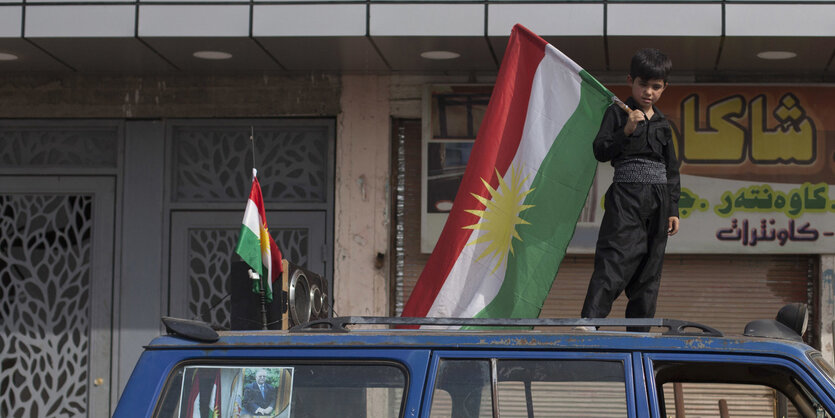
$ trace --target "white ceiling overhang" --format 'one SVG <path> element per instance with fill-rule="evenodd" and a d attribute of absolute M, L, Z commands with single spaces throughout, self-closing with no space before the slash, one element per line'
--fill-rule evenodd
<path fill-rule="evenodd" d="M 247 72 L 435 73 L 496 72 L 513 24 L 521 22 L 594 74 L 625 74 L 631 54 L 640 47 L 661 47 L 673 60 L 675 74 L 699 77 L 782 75 L 789 78 L 831 80 L 835 74 L 835 5 L 830 2 L 772 3 L 694 1 L 670 3 L 602 2 L 428 1 L 424 2 L 284 1 L 109 1 L 30 1 L 0 5 L 0 52 L 17 56 L 16 60 L 0 61 L 0 72 L 50 72 L 59 71 L 137 73 L 201 72 L 224 73 Z M 206 60 L 193 57 L 194 51 L 226 51 L 233 56 L 226 60 Z M 461 55 L 455 59 L 431 60 L 419 56 L 425 51 L 450 51 Z M 783 60 L 765 60 L 756 55 L 766 51 L 788 51 L 796 56 Z"/>

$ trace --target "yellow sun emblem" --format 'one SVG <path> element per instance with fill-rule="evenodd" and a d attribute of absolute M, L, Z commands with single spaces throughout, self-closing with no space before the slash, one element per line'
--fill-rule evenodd
<path fill-rule="evenodd" d="M 470 194 L 485 206 L 485 210 L 465 210 L 469 213 L 480 217 L 479 222 L 463 227 L 463 229 L 480 230 L 485 231 L 477 238 L 466 245 L 472 245 L 484 242 L 489 242 L 488 246 L 479 256 L 476 261 L 480 260 L 488 255 L 497 260 L 492 272 L 496 271 L 505 259 L 508 253 L 514 254 L 512 242 L 513 238 L 522 241 L 516 230 L 516 225 L 530 223 L 518 216 L 521 212 L 534 206 L 523 204 L 525 198 L 533 189 L 523 190 L 523 186 L 527 181 L 527 177 L 521 178 L 521 169 L 515 169 L 511 166 L 511 174 L 509 183 L 496 171 L 499 182 L 497 189 L 493 189 L 485 179 L 481 179 L 491 196 L 490 200 L 474 193 Z"/>

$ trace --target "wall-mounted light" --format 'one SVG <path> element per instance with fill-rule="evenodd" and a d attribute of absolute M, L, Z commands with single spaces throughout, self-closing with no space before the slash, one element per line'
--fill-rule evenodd
<path fill-rule="evenodd" d="M 455 52 L 449 51 L 444 51 L 438 50 L 436 51 L 426 51 L 421 53 L 420 55 L 422 58 L 434 60 L 443 60 L 454 59 L 460 57 L 460 54 Z"/>
<path fill-rule="evenodd" d="M 227 52 L 221 51 L 214 51 L 207 50 L 203 51 L 197 51 L 193 53 L 193 56 L 200 59 L 211 60 L 224 60 L 232 58 L 232 54 Z"/>
<path fill-rule="evenodd" d="M 794 52 L 788 51 L 763 51 L 758 53 L 757 52 L 757 57 L 762 59 L 769 60 L 779 60 L 790 59 L 795 57 L 798 55 Z"/>

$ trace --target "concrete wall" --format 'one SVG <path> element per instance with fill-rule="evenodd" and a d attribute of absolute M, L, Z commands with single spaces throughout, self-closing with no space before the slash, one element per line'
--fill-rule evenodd
<path fill-rule="evenodd" d="M 389 194 L 391 147 L 389 93 L 389 76 L 342 76 L 341 110 L 337 120 L 335 221 L 334 310 L 337 315 L 364 315 L 387 316 L 389 308 L 389 228 L 391 215 Z"/>
<path fill-rule="evenodd" d="M 126 76 L 86 74 L 44 75 L 4 75 L 0 80 L 0 113 L 5 118 L 82 118 L 86 117 L 105 118 L 269 117 L 284 116 L 333 116 L 339 112 L 340 78 L 334 75 L 280 76 L 267 74 L 223 76 L 184 74 L 170 74 L 150 76 Z"/>
<path fill-rule="evenodd" d="M 355 315 L 389 316 L 395 301 L 390 299 L 393 280 L 390 275 L 394 254 L 390 254 L 391 242 L 391 224 L 394 220 L 391 205 L 391 182 L 396 173 L 391 172 L 392 145 L 391 118 L 417 119 L 421 118 L 423 89 L 428 84 L 465 83 L 472 80 L 465 76 L 432 76 L 410 75 L 384 76 L 345 75 L 341 79 L 340 112 L 337 123 L 335 236 L 334 289 L 334 312 L 340 316 Z M 492 82 L 493 78 L 488 78 L 484 81 Z"/>

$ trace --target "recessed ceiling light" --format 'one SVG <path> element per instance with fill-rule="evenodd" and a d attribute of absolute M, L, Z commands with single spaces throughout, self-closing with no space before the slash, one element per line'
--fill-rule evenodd
<path fill-rule="evenodd" d="M 796 52 L 786 51 L 764 51 L 757 54 L 757 57 L 768 60 L 781 60 L 793 58 L 797 56 Z"/>
<path fill-rule="evenodd" d="M 455 52 L 449 51 L 426 51 L 419 54 L 422 58 L 434 60 L 441 60 L 454 59 L 460 57 L 460 54 Z"/>
<path fill-rule="evenodd" d="M 232 58 L 232 54 L 227 52 L 221 51 L 198 51 L 193 53 L 193 56 L 200 59 L 213 60 L 224 60 Z"/>
<path fill-rule="evenodd" d="M 6 53 L 0 52 L 0 61 L 13 61 L 18 59 L 19 57 L 16 55 L 10 53 Z"/>

